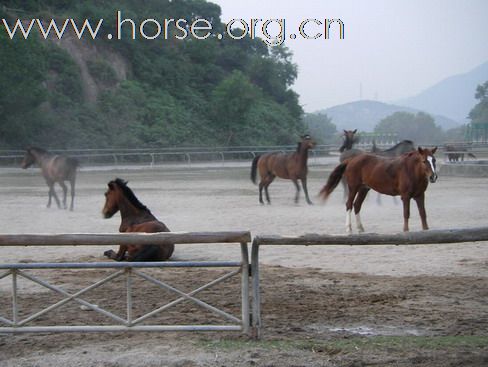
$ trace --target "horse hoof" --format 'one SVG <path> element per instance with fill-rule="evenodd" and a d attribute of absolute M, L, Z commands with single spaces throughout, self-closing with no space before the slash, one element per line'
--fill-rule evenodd
<path fill-rule="evenodd" d="M 115 253 L 113 250 L 108 250 L 104 252 L 103 255 L 109 258 L 113 258 L 113 257 Z"/>

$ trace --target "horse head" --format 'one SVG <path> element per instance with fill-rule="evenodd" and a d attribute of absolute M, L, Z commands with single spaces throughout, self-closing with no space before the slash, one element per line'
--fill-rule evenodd
<path fill-rule="evenodd" d="M 306 149 L 312 149 L 315 147 L 316 143 L 310 135 L 307 134 L 301 137 L 301 141 L 299 144 L 299 146 L 301 146 Z"/>
<path fill-rule="evenodd" d="M 105 193 L 106 200 L 102 212 L 105 218 L 110 218 L 120 210 L 122 217 L 129 215 L 141 215 L 141 211 L 146 215 L 152 215 L 146 206 L 139 201 L 133 192 L 127 185 L 127 181 L 117 178 L 108 183 L 108 189 Z"/>
<path fill-rule="evenodd" d="M 353 146 L 353 144 L 358 143 L 359 139 L 355 134 L 357 133 L 357 129 L 353 130 L 342 130 L 344 131 L 343 138 L 343 144 L 338 151 L 343 152 L 346 150 L 351 150 Z"/>
<path fill-rule="evenodd" d="M 435 152 L 437 151 L 437 147 L 431 149 L 418 147 L 418 151 L 422 158 L 422 161 L 425 167 L 426 171 L 426 175 L 428 176 L 431 183 L 435 183 L 438 177 L 436 169 L 436 159 L 434 156 Z"/>
<path fill-rule="evenodd" d="M 31 148 L 27 148 L 29 149 L 26 149 L 26 152 L 24 156 L 23 160 L 21 164 L 21 168 L 26 169 L 33 165 L 36 161 L 36 159 L 34 155 L 32 153 Z"/>
<path fill-rule="evenodd" d="M 105 204 L 102 210 L 102 215 L 103 213 L 104 218 L 111 218 L 119 209 L 119 203 L 121 199 L 122 191 L 119 185 L 118 179 L 111 181 L 107 184 L 108 189 L 105 193 Z"/>

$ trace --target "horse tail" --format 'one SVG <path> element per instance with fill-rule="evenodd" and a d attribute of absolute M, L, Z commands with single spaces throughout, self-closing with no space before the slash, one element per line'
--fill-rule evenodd
<path fill-rule="evenodd" d="M 472 153 L 468 153 L 468 156 L 474 159 L 476 159 L 476 156 Z"/>
<path fill-rule="evenodd" d="M 320 195 L 325 201 L 337 186 L 341 180 L 347 166 L 348 162 L 347 161 L 338 165 L 330 174 L 326 184 L 322 189 L 320 192 Z"/>
<path fill-rule="evenodd" d="M 251 173 L 251 181 L 255 184 L 257 184 L 257 165 L 260 157 L 259 155 L 255 157 L 252 162 Z"/>

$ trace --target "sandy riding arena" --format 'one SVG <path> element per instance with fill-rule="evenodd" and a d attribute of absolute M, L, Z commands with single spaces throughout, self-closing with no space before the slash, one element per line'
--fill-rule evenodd
<path fill-rule="evenodd" d="M 0 335 L 0 366 L 160 366 L 183 367 L 206 366 L 443 366 L 488 366 L 488 243 L 476 243 L 418 246 L 364 246 L 270 247 L 261 249 L 263 335 L 261 341 L 252 341 L 237 332 L 213 333 L 92 333 Z M 338 188 L 325 205 L 316 197 L 334 165 L 330 164 L 311 166 L 308 185 L 313 205 L 306 205 L 302 192 L 299 204 L 294 203 L 295 190 L 291 182 L 277 179 L 269 188 L 272 205 L 259 205 L 258 190 L 249 179 L 250 165 L 165 166 L 149 168 L 80 169 L 78 177 L 74 212 L 47 207 L 47 187 L 37 170 L 0 169 L 0 233 L 116 233 L 120 218 L 103 219 L 101 214 L 107 182 L 116 177 L 126 179 L 140 201 L 173 231 L 218 231 L 249 230 L 254 234 L 302 235 L 308 233 L 345 234 L 345 207 L 342 201 L 342 189 Z M 430 185 L 426 193 L 427 220 L 431 229 L 464 228 L 486 226 L 488 215 L 488 179 L 441 176 L 437 183 Z M 104 247 L 9 248 L 0 248 L 0 262 L 103 262 Z M 361 212 L 366 232 L 397 233 L 403 229 L 402 202 L 370 192 Z M 232 245 L 182 245 L 176 247 L 173 260 L 239 260 L 240 248 Z M 218 276 L 222 270 L 170 269 L 153 271 L 179 288 L 189 291 Z M 239 278 L 232 279 L 202 293 L 202 299 L 233 314 L 239 314 Z M 58 300 L 52 292 L 26 282 L 19 285 L 20 310 L 38 310 Z M 97 280 L 103 271 L 62 270 L 48 275 L 50 281 L 72 291 Z M 213 322 L 216 317 L 188 302 L 181 307 L 159 316 L 166 323 Z M 69 303 L 55 313 L 43 315 L 39 323 L 55 320 L 66 325 L 104 317 Z M 165 303 L 164 294 L 143 282 L 134 284 L 135 313 L 144 312 Z M 88 295 L 93 302 L 124 313 L 125 296 L 118 284 L 108 284 Z M 11 317 L 10 282 L 4 278 L 0 283 L 0 316 Z M 416 205 L 412 203 L 410 229 L 415 232 L 421 228 Z"/>

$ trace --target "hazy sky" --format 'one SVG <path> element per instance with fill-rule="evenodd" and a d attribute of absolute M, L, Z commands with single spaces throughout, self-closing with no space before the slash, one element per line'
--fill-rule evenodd
<path fill-rule="evenodd" d="M 297 33 L 300 21 L 310 18 L 321 20 L 339 18 L 345 23 L 345 39 L 339 40 L 337 34 L 332 34 L 330 39 L 307 40 L 298 38 L 285 41 L 285 45 L 294 52 L 293 60 L 298 65 L 299 73 L 294 89 L 301 95 L 300 101 L 304 108 L 308 112 L 360 99 L 360 90 L 364 99 L 391 101 L 409 97 L 449 76 L 467 72 L 488 60 L 488 0 L 295 0 L 291 1 L 265 0 L 209 0 L 220 5 L 224 22 L 237 18 L 248 19 L 256 18 L 269 19 L 286 19 L 286 34 Z M 311 23 L 307 29 L 310 35 L 317 33 L 318 27 Z"/>

